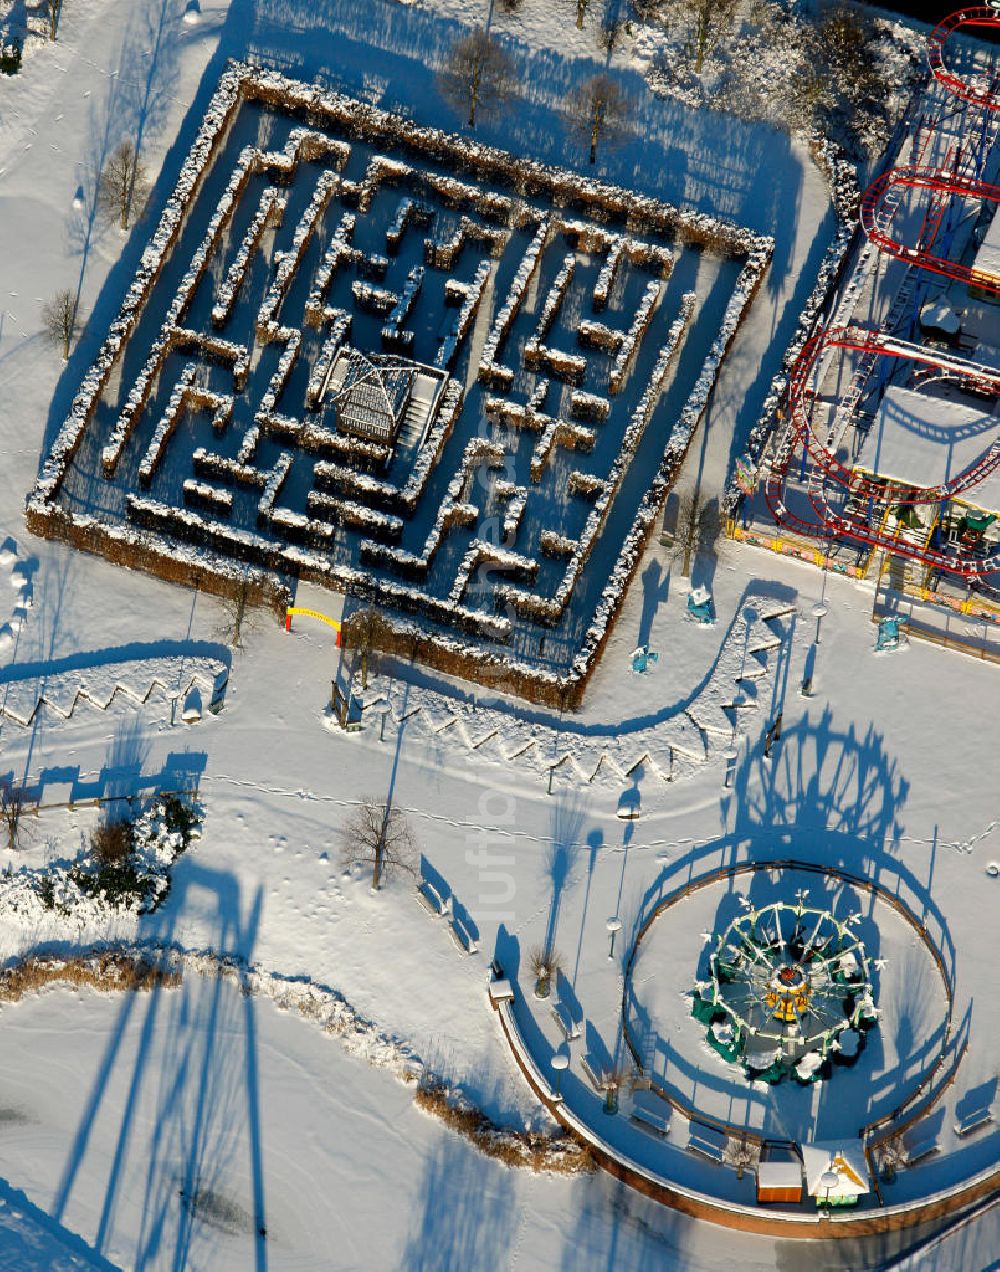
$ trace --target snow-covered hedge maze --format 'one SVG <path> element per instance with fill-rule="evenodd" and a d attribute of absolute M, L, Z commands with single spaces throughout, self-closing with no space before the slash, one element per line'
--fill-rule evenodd
<path fill-rule="evenodd" d="M 386 645 L 441 668 L 530 698 L 570 706 L 579 702 L 644 544 L 701 416 L 725 352 L 767 266 L 772 244 L 737 226 L 418 125 L 360 102 L 242 64 L 227 69 L 119 312 L 51 450 L 29 502 L 30 528 L 130 565 L 226 594 L 246 588 L 279 609 L 299 577 L 375 602 L 387 613 Z"/>

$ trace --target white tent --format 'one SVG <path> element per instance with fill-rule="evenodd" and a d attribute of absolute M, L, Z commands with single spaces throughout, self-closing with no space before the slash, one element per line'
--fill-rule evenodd
<path fill-rule="evenodd" d="M 849 1141 L 830 1141 L 802 1145 L 802 1155 L 808 1194 L 824 1204 L 838 1205 L 853 1204 L 861 1196 L 870 1191 L 868 1169 L 860 1143 Z"/>

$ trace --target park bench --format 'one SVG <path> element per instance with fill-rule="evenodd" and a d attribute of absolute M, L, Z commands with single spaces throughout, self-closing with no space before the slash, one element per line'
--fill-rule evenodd
<path fill-rule="evenodd" d="M 954 1126 L 955 1134 L 960 1137 L 965 1137 L 993 1121 L 993 1113 L 991 1105 L 986 1105 L 975 1108 L 960 1118 Z"/>
<path fill-rule="evenodd" d="M 905 1165 L 910 1166 L 938 1151 L 938 1137 L 936 1129 L 924 1123 L 918 1123 L 909 1130 L 903 1137 L 903 1146 L 905 1157 Z"/>
<path fill-rule="evenodd" d="M 578 1023 L 574 1020 L 571 1012 L 564 1002 L 560 1002 L 551 1009 L 552 1016 L 567 1042 L 572 1041 L 580 1036 L 580 1029 Z"/>
<path fill-rule="evenodd" d="M 449 931 L 458 948 L 464 953 L 471 955 L 478 953 L 478 944 L 466 924 L 457 916 L 453 916 L 449 927 Z"/>
<path fill-rule="evenodd" d="M 423 878 L 417 886 L 417 897 L 421 904 L 435 917 L 445 916 L 450 910 L 450 898 L 444 899 L 433 883 Z"/>
<path fill-rule="evenodd" d="M 643 1129 L 664 1136 L 668 1133 L 670 1118 L 670 1105 L 665 1101 L 650 1091 L 635 1091 L 632 1098 L 631 1118 Z"/>
<path fill-rule="evenodd" d="M 584 1073 L 596 1091 L 603 1092 L 606 1088 L 607 1084 L 603 1076 L 605 1066 L 600 1065 L 589 1055 L 584 1055 L 580 1062 Z"/>
<path fill-rule="evenodd" d="M 723 1163 L 726 1144 L 726 1136 L 723 1132 L 702 1123 L 691 1121 L 689 1128 L 689 1138 L 685 1148 L 717 1164 Z"/>

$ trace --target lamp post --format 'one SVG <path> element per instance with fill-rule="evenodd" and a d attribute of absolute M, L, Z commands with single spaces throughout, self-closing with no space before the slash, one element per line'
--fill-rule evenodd
<path fill-rule="evenodd" d="M 815 643 L 818 645 L 820 641 L 821 620 L 829 613 L 829 605 L 822 599 L 812 606 L 812 614 L 816 619 L 816 630 Z"/>
<path fill-rule="evenodd" d="M 558 1052 L 550 1059 L 550 1065 L 555 1074 L 555 1095 L 557 1100 L 562 1100 L 561 1091 L 561 1078 L 562 1074 L 569 1066 L 569 1057 L 563 1052 Z"/>
<path fill-rule="evenodd" d="M 734 725 L 734 735 L 732 743 L 723 756 L 725 765 L 724 776 L 724 789 L 729 788 L 738 756 L 738 749 L 736 745 L 735 732 L 735 722 Z"/>
<path fill-rule="evenodd" d="M 614 954 L 615 935 L 622 930 L 623 925 L 621 919 L 616 916 L 611 916 L 606 923 L 606 929 L 610 936 L 610 948 L 608 958 L 612 961 Z"/>
<path fill-rule="evenodd" d="M 820 1176 L 819 1183 L 825 1190 L 824 1204 L 829 1206 L 830 1190 L 838 1186 L 840 1181 L 839 1176 L 835 1170 L 828 1169 Z"/>

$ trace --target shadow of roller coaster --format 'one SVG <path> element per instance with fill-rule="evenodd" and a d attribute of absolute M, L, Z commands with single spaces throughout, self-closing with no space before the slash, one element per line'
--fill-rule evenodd
<path fill-rule="evenodd" d="M 803 535 L 828 541 L 843 537 L 968 579 L 1000 571 L 1000 549 L 986 557 L 960 552 L 950 553 L 900 537 L 897 533 L 882 528 L 870 514 L 868 519 L 835 509 L 828 498 L 828 487 L 852 498 L 856 506 L 867 501 L 871 510 L 889 504 L 914 506 L 940 503 L 966 495 L 1000 467 L 1000 437 L 972 464 L 948 480 L 935 486 L 919 487 L 872 476 L 842 463 L 832 448 L 835 439 L 821 440 L 813 423 L 816 393 L 814 383 L 823 355 L 832 349 L 858 353 L 863 357 L 905 359 L 920 365 L 925 374 L 951 379 L 964 389 L 1000 395 L 1000 371 L 894 337 L 880 330 L 851 325 L 820 331 L 807 342 L 789 373 L 789 419 L 764 483 L 765 501 L 776 524 Z M 787 475 L 796 456 L 813 467 L 803 482 L 812 517 L 790 508 L 786 498 Z"/>

